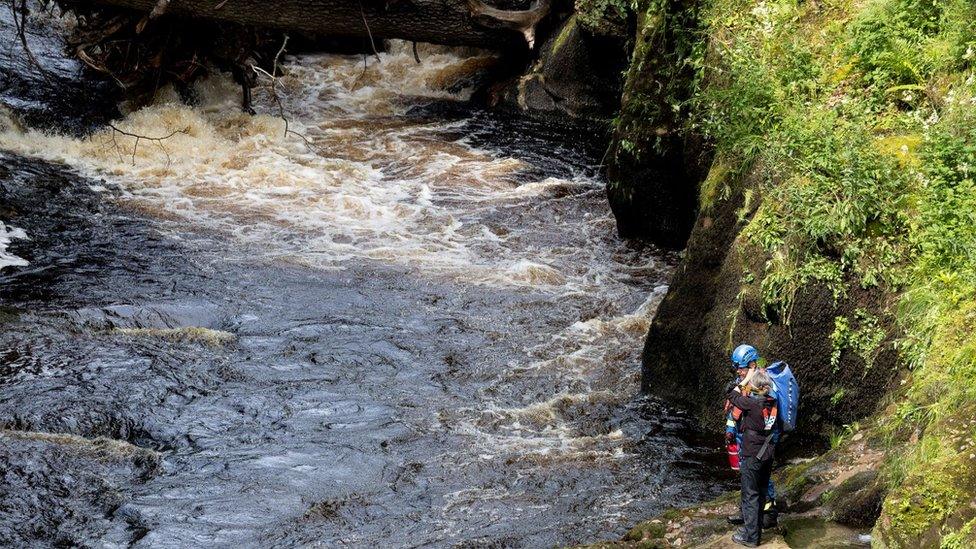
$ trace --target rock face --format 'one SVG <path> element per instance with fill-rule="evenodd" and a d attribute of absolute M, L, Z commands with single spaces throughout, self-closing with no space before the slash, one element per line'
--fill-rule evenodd
<path fill-rule="evenodd" d="M 731 378 L 729 354 L 738 343 L 751 342 L 767 359 L 788 361 L 802 385 L 801 428 L 805 434 L 821 434 L 825 428 L 850 423 L 871 413 L 896 377 L 897 357 L 892 345 L 891 296 L 879 290 L 861 290 L 859 284 L 850 280 L 848 294 L 836 297 L 828 286 L 812 282 L 796 289 L 786 315 L 765 309 L 761 285 L 767 263 L 774 259 L 740 235 L 760 204 L 764 183 L 773 177 L 770 168 L 758 165 L 734 176 L 720 158 L 713 159 L 712 145 L 698 136 L 685 111 L 696 85 L 691 61 L 692 41 L 700 39 L 696 0 L 673 0 L 639 5 L 636 42 L 622 97 L 622 105 L 607 158 L 608 196 L 622 237 L 646 237 L 663 246 L 686 247 L 685 254 L 650 329 L 643 354 L 643 389 L 688 407 L 709 427 L 720 424 L 724 388 Z M 862 310 L 879 320 L 887 336 L 871 353 L 853 353 L 833 338 L 838 317 L 853 318 Z M 721 75 L 709 74 L 698 78 L 721 79 Z"/>
<path fill-rule="evenodd" d="M 683 30 L 693 25 L 696 0 L 671 0 L 667 2 L 641 2 L 637 10 L 637 32 L 631 61 L 623 91 L 620 113 L 615 123 L 613 139 L 606 159 L 608 199 L 615 215 L 620 237 L 647 237 L 664 246 L 679 248 L 685 244 L 696 216 L 698 186 L 709 163 L 709 150 L 693 136 L 682 130 L 684 114 L 681 105 L 690 92 L 693 76 L 692 69 L 679 61 L 689 54 L 691 46 L 684 38 Z"/>
<path fill-rule="evenodd" d="M 507 106 L 522 113 L 545 118 L 564 118 L 568 116 L 576 119 L 609 120 L 617 108 L 621 85 L 621 74 L 626 64 L 626 53 L 622 37 L 599 35 L 590 32 L 580 23 L 577 15 L 573 14 L 561 24 L 541 46 L 537 58 L 523 75 L 502 86 L 492 99 L 492 103 Z"/>
<path fill-rule="evenodd" d="M 790 364 L 801 386 L 800 423 L 801 435 L 825 435 L 824 430 L 853 422 L 872 413 L 883 396 L 897 377 L 897 355 L 888 336 L 870 363 L 848 349 L 841 349 L 836 367 L 828 359 L 836 349 L 831 339 L 837 316 L 850 316 L 857 308 L 871 310 L 884 320 L 888 297 L 880 292 L 858 291 L 836 301 L 828 288 L 814 283 L 797 291 L 789 318 L 780 318 L 763 308 L 758 281 L 768 257 L 747 243 L 739 233 L 751 217 L 757 204 L 755 184 L 747 180 L 727 198 L 708 206 L 697 219 L 681 264 L 649 330 L 643 355 L 642 389 L 677 401 L 693 410 L 706 426 L 716 427 L 722 422 L 721 409 L 724 388 L 731 378 L 729 353 L 737 344 L 747 342 L 757 347 L 767 361 L 784 360 Z M 881 321 L 891 326 L 891 319 Z M 748 205 L 744 196 L 751 195 Z"/>

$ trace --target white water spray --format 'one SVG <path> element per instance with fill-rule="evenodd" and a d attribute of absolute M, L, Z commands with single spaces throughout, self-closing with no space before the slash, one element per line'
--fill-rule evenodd
<path fill-rule="evenodd" d="M 27 234 L 21 229 L 13 227 L 9 227 L 0 220 L 0 270 L 9 267 L 18 267 L 27 266 L 29 262 L 7 251 L 9 246 L 14 239 L 28 239 Z"/>

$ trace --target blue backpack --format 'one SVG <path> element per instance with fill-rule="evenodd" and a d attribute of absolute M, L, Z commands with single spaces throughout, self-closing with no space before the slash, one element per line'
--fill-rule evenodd
<path fill-rule="evenodd" d="M 782 427 L 784 432 L 789 432 L 794 430 L 796 426 L 798 408 L 800 396 L 799 385 L 788 364 L 782 361 L 777 361 L 766 368 L 767 373 L 774 383 L 778 410 L 778 416 L 781 420 Z"/>

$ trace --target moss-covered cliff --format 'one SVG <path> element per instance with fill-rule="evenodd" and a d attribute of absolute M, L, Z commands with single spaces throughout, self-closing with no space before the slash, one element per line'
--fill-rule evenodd
<path fill-rule="evenodd" d="M 716 419 L 729 349 L 740 341 L 754 342 L 771 358 L 790 360 L 803 384 L 802 430 L 824 434 L 872 413 L 885 438 L 883 477 L 887 492 L 873 538 L 883 546 L 973 546 L 976 509 L 976 341 L 971 338 L 976 320 L 976 5 L 967 0 L 704 0 L 692 6 L 647 0 L 635 8 L 642 16 L 612 153 L 626 149 L 626 143 L 664 143 L 649 163 L 681 161 L 682 187 L 628 167 L 648 159 L 611 156 L 611 196 L 640 196 L 648 186 L 669 186 L 665 207 L 685 208 L 672 193 L 694 191 L 698 212 L 681 267 L 647 337 L 644 359 L 644 388 L 685 401 L 707 421 Z M 647 108 L 666 104 L 634 89 L 646 90 L 650 82 L 673 102 L 670 112 Z M 641 35 L 670 36 L 662 48 L 641 47 Z M 660 205 L 637 201 L 638 215 L 659 215 Z M 712 158 L 707 174 L 697 177 L 697 161 Z M 662 51 L 680 65 L 660 68 Z"/>
<path fill-rule="evenodd" d="M 687 239 L 697 211 L 697 182 L 703 177 L 710 158 L 709 151 L 697 138 L 699 133 L 686 131 L 684 122 L 687 118 L 692 83 L 697 69 L 689 62 L 702 48 L 703 43 L 697 33 L 699 0 L 638 0 L 633 7 L 636 24 L 631 61 L 626 74 L 620 111 L 614 122 L 614 136 L 607 155 L 608 199 L 616 217 L 618 231 L 622 237 L 650 236 L 658 243 L 673 247 L 682 247 Z"/>

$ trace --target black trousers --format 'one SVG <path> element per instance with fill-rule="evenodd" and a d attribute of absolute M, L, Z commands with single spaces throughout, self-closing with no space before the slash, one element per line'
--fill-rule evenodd
<path fill-rule="evenodd" d="M 760 460 L 755 457 L 745 457 L 740 464 L 741 482 L 741 510 L 743 521 L 744 540 L 751 543 L 759 543 L 762 529 L 762 510 L 765 504 L 766 493 L 772 467 L 772 458 Z"/>

